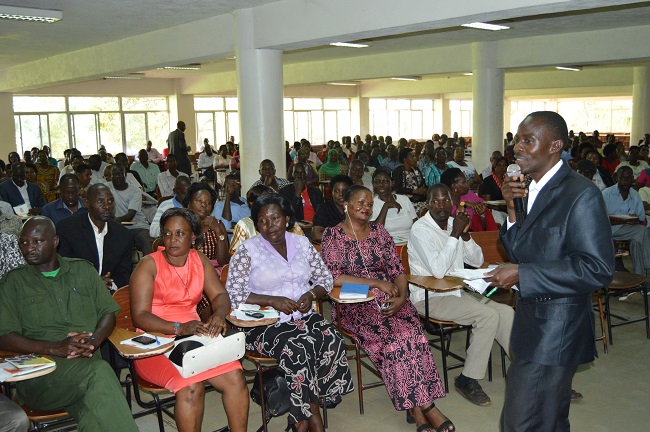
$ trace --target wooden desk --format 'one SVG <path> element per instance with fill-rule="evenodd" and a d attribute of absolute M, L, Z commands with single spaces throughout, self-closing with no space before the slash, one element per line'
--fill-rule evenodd
<path fill-rule="evenodd" d="M 340 299 L 340 293 L 341 287 L 335 287 L 329 294 L 330 299 L 335 303 L 337 318 L 336 322 L 337 329 L 340 333 L 342 329 L 342 317 L 340 309 L 341 304 L 351 304 L 362 303 L 370 301 L 374 301 L 375 297 L 371 290 L 369 290 L 368 297 L 360 299 Z"/>
<path fill-rule="evenodd" d="M 435 278 L 434 276 L 425 276 L 407 275 L 407 278 L 410 283 L 424 289 L 435 292 L 442 292 L 455 291 L 463 288 L 464 284 L 463 280 L 460 278 L 450 276 L 446 276 L 442 279 Z"/>
<path fill-rule="evenodd" d="M 634 225 L 639 224 L 639 220 L 638 216 L 630 215 L 609 215 L 610 224 L 613 225 L 627 225 L 625 224 Z"/>
<path fill-rule="evenodd" d="M 495 210 L 505 212 L 507 211 L 507 208 L 505 200 L 492 200 L 488 201 L 484 201 L 488 209 Z"/>
<path fill-rule="evenodd" d="M 109 337 L 110 341 L 122 357 L 129 359 L 137 359 L 149 357 L 165 353 L 174 347 L 174 341 L 159 346 L 153 349 L 145 349 L 121 344 L 121 342 L 142 334 L 137 332 L 130 331 L 125 329 L 116 327 Z M 163 336 L 160 333 L 159 336 Z"/>
<path fill-rule="evenodd" d="M 240 328 L 249 328 L 270 325 L 275 324 L 280 318 L 267 318 L 252 320 L 240 320 L 233 314 L 234 310 L 230 312 L 232 313 L 225 317 L 233 326 Z M 264 310 L 264 308 L 261 309 Z"/>

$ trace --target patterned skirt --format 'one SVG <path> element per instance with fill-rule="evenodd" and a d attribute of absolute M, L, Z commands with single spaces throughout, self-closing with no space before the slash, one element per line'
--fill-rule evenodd
<path fill-rule="evenodd" d="M 318 404 L 321 396 L 327 401 L 338 401 L 342 395 L 353 391 L 353 385 L 346 355 L 344 340 L 337 330 L 319 314 L 315 313 L 300 320 L 246 329 L 246 348 L 277 360 L 280 368 L 285 374 L 291 393 L 291 407 L 289 412 L 290 424 L 311 418 L 310 404 Z"/>

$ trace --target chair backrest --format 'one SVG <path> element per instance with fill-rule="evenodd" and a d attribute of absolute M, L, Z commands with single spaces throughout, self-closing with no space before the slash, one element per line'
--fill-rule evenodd
<path fill-rule="evenodd" d="M 152 251 L 155 252 L 156 252 L 161 245 L 161 241 L 160 237 L 158 237 L 153 241 L 152 246 Z"/>
<path fill-rule="evenodd" d="M 131 331 L 136 331 L 136 327 L 133 325 L 130 306 L 129 285 L 127 285 L 117 290 L 114 294 L 113 297 L 121 309 L 121 310 L 116 316 L 116 327 L 125 329 Z"/>
<path fill-rule="evenodd" d="M 410 267 L 408 259 L 408 244 L 405 244 L 402 248 L 400 252 L 400 259 L 407 275 L 410 274 Z"/>
<path fill-rule="evenodd" d="M 227 279 L 229 267 L 229 264 L 227 264 L 223 266 L 221 270 L 220 277 L 221 280 L 224 285 L 225 286 Z"/>
<path fill-rule="evenodd" d="M 499 238 L 499 231 L 483 231 L 481 232 L 471 232 L 470 235 L 475 242 L 481 247 L 484 257 L 484 263 L 509 262 L 509 258 Z"/>

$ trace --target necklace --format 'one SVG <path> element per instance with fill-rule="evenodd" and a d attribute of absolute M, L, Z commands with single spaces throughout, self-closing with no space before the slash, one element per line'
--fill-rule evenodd
<path fill-rule="evenodd" d="M 185 294 L 188 299 L 190 298 L 188 286 L 189 280 L 189 265 L 187 272 L 185 282 L 183 279 L 180 275 L 176 268 L 169 260 L 166 254 L 165 253 L 165 258 L 168 263 L 172 268 L 180 280 L 183 285 L 185 292 Z M 185 262 L 185 263 L 182 267 L 184 268 L 187 264 L 187 258 Z"/>

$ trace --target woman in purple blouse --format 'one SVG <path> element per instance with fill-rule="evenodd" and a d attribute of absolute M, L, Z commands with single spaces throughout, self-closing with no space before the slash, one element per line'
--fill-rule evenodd
<path fill-rule="evenodd" d="M 298 431 L 325 431 L 318 405 L 320 397 L 324 397 L 329 407 L 339 403 L 342 395 L 352 391 L 353 387 L 345 350 L 345 343 L 338 331 L 319 314 L 313 311 L 312 302 L 323 297 L 332 289 L 333 279 L 322 259 L 306 237 L 288 233 L 296 223 L 289 199 L 277 193 L 261 195 L 252 206 L 251 218 L 260 234 L 243 242 L 231 259 L 226 286 L 234 309 L 243 303 L 248 303 L 272 307 L 280 312 L 280 319 L 276 324 L 245 329 L 247 349 L 276 359 L 288 382 L 291 393 L 291 407 L 289 413 L 289 423 Z"/>

